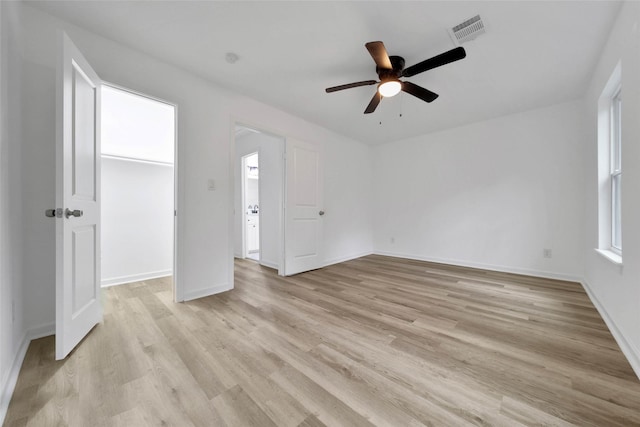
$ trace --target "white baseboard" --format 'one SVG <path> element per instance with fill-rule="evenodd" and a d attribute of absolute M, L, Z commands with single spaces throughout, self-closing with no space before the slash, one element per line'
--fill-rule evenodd
<path fill-rule="evenodd" d="M 369 255 L 373 254 L 375 252 L 369 251 L 365 251 L 367 252 L 363 252 L 343 257 L 335 258 L 328 260 L 324 261 L 323 267 L 344 262 L 363 257 Z"/>
<path fill-rule="evenodd" d="M 9 404 L 15 388 L 20 370 L 30 341 L 25 333 L 21 342 L 18 350 L 14 358 L 14 360 L 10 369 L 2 380 L 2 395 L 0 399 L 0 424 L 3 424 L 5 419 Z"/>
<path fill-rule="evenodd" d="M 273 262 L 266 260 L 260 260 L 260 265 L 277 270 L 279 269 L 278 264 L 277 262 Z"/>
<path fill-rule="evenodd" d="M 379 255 L 424 261 L 450 265 L 474 268 L 493 271 L 532 276 L 572 282 L 581 282 L 582 277 L 578 276 L 532 269 L 514 267 L 510 267 L 490 264 L 472 262 L 434 257 L 427 257 L 401 253 L 382 251 L 375 251 L 374 254 Z"/>
<path fill-rule="evenodd" d="M 52 335 L 55 335 L 55 322 L 51 322 L 49 323 L 43 324 L 29 329 L 27 334 L 29 341 L 41 338 Z"/>
<path fill-rule="evenodd" d="M 129 283 L 153 279 L 163 277 L 171 276 L 174 272 L 170 269 L 168 270 L 158 271 L 118 277 L 106 279 L 101 280 L 101 287 L 107 287 Z"/>
<path fill-rule="evenodd" d="M 15 355 L 13 362 L 9 371 L 2 380 L 0 387 L 2 394 L 0 397 L 0 426 L 4 423 L 9 404 L 14 391 L 21 368 L 29 345 L 32 340 L 55 334 L 55 325 L 51 323 L 32 328 L 25 332 L 20 343 L 18 350 Z"/>
<path fill-rule="evenodd" d="M 233 285 L 225 284 L 199 289 L 191 291 L 185 291 L 183 297 L 184 297 L 183 301 L 188 301 L 204 297 L 213 295 L 233 289 Z"/>
<path fill-rule="evenodd" d="M 590 286 L 586 280 L 582 280 L 581 283 L 585 291 L 596 308 L 625 356 L 629 362 L 637 377 L 640 379 L 640 350 L 636 348 L 632 343 L 628 342 L 612 318 L 593 292 Z"/>

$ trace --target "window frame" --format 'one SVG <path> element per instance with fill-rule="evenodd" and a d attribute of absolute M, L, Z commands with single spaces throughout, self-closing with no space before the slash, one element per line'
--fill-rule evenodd
<path fill-rule="evenodd" d="M 622 206 L 621 173 L 623 134 L 622 124 L 623 118 L 622 99 L 624 95 L 622 91 L 622 62 L 620 59 L 612 69 L 610 75 L 603 88 L 597 103 L 597 227 L 598 239 L 595 251 L 607 260 L 621 267 L 623 263 L 622 254 L 622 219 L 620 206 Z"/>
<path fill-rule="evenodd" d="M 610 163 L 609 161 L 610 209 L 611 220 L 610 229 L 609 250 L 621 256 L 622 254 L 621 207 L 622 159 L 621 151 L 622 147 L 622 96 L 621 85 L 619 84 L 610 99 L 610 115 L 609 119 L 610 125 L 609 149 Z"/>

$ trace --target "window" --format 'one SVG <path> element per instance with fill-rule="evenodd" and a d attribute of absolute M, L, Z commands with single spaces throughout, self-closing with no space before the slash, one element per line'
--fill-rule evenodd
<path fill-rule="evenodd" d="M 598 231 L 599 237 L 596 251 L 615 264 L 622 264 L 622 216 L 621 212 L 622 200 L 622 82 L 621 63 L 618 63 L 603 90 L 598 102 Z"/>
<path fill-rule="evenodd" d="M 622 105 L 621 90 L 619 86 L 611 100 L 610 119 L 611 136 L 610 139 L 610 171 L 609 176 L 611 188 L 611 236 L 610 249 L 620 255 L 622 250 L 621 219 L 621 182 L 622 178 L 621 145 L 621 111 Z"/>

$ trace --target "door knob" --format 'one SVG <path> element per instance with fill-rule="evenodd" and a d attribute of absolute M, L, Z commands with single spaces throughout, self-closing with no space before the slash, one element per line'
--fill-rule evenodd
<path fill-rule="evenodd" d="M 61 218 L 63 214 L 63 213 L 62 209 L 58 208 L 59 209 L 49 209 L 45 210 L 45 216 L 47 217 L 56 218 L 54 217 Z"/>
<path fill-rule="evenodd" d="M 81 210 L 71 210 L 67 208 L 65 211 L 65 215 L 67 219 L 68 218 L 72 216 L 75 217 L 82 217 L 83 215 L 83 211 Z"/>
<path fill-rule="evenodd" d="M 322 210 L 320 210 L 319 213 L 320 216 L 322 216 L 326 213 Z"/>

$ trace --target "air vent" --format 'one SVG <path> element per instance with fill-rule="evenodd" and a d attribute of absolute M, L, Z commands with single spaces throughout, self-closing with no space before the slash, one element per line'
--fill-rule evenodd
<path fill-rule="evenodd" d="M 474 39 L 478 36 L 485 33 L 485 28 L 480 15 L 477 15 L 448 30 L 452 39 L 457 45 L 461 45 L 463 43 Z"/>

